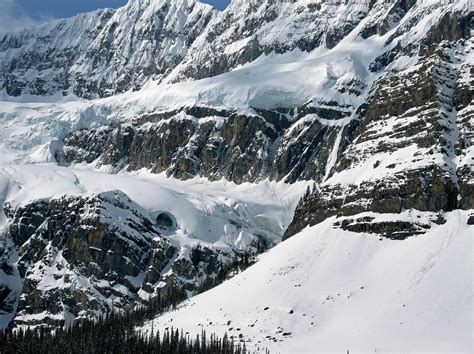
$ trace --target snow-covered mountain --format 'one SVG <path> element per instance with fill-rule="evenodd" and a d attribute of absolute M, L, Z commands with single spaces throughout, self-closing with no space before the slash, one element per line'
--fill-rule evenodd
<path fill-rule="evenodd" d="M 308 52 L 315 48 L 322 46 L 332 48 L 358 25 L 357 24 L 369 14 L 375 2 L 355 0 L 343 1 L 323 1 L 319 0 L 301 1 L 292 1 L 253 0 L 249 1 L 233 1 L 225 11 L 220 13 L 210 22 L 202 36 L 194 43 L 186 57 L 171 76 L 169 80 L 180 80 L 184 78 L 204 78 L 226 72 L 238 66 L 255 60 L 263 54 L 276 53 L 285 53 L 297 49 Z"/>
<path fill-rule="evenodd" d="M 59 20 L 36 27 L 9 33 L 0 33 L 0 89 L 12 96 L 28 94 L 36 95 L 71 94 L 88 98 L 109 96 L 117 93 L 140 88 L 147 80 L 165 75 L 181 61 L 190 46 L 206 26 L 216 12 L 211 6 L 192 0 L 131 0 L 127 5 L 117 10 L 108 9 L 79 15 L 70 19 Z"/>
<path fill-rule="evenodd" d="M 0 34 L 0 84 L 4 88 L 0 109 L 0 193 L 4 211 L 0 216 L 3 238 L 0 294 L 3 325 L 62 325 L 77 317 L 95 317 L 113 306 L 126 310 L 161 291 L 183 286 L 191 296 L 207 277 L 212 279 L 244 254 L 255 254 L 286 240 L 264 255 L 256 265 L 212 291 L 193 299 L 177 312 L 158 318 L 153 326 L 168 326 L 171 319 L 193 333 L 201 325 L 220 332 L 231 331 L 235 340 L 250 340 L 250 346 L 294 351 L 313 346 L 319 350 L 434 350 L 469 350 L 469 320 L 472 292 L 466 280 L 472 276 L 469 257 L 469 234 L 474 223 L 473 64 L 472 3 L 466 0 L 327 1 L 323 0 L 235 1 L 222 13 L 195 1 L 132 1 L 116 11 L 105 10 L 47 24 L 20 32 Z M 347 335 L 347 345 L 335 339 L 340 327 Z M 138 328 L 149 333 L 152 325 Z M 438 290 L 435 282 L 447 283 Z"/>

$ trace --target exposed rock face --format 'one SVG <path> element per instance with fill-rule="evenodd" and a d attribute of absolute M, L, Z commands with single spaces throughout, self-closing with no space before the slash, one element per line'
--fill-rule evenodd
<path fill-rule="evenodd" d="M 294 219 L 283 238 L 292 236 L 308 224 L 313 225 L 331 216 L 348 216 L 370 211 L 376 213 L 400 213 L 405 210 L 414 209 L 421 211 L 449 211 L 457 208 L 472 209 L 472 159 L 470 151 L 472 140 L 472 87 L 467 94 L 462 83 L 472 81 L 464 65 L 460 65 L 454 53 L 464 51 L 471 43 L 466 40 L 465 44 L 453 45 L 445 42 L 407 74 L 398 73 L 387 79 L 377 82 L 375 94 L 371 97 L 365 115 L 355 131 L 354 139 L 341 156 L 330 179 L 301 201 L 296 210 Z M 355 228 L 346 222 L 342 226 L 348 229 L 370 229 L 359 225 Z"/>
<path fill-rule="evenodd" d="M 25 243 L 36 231 L 44 222 L 46 218 L 48 205 L 47 201 L 38 201 L 38 202 L 31 204 L 17 210 L 12 210 L 12 207 L 8 203 L 3 207 L 6 215 L 14 220 L 10 228 L 10 234 L 15 244 L 21 245 Z"/>
<path fill-rule="evenodd" d="M 367 38 L 375 34 L 379 35 L 383 35 L 393 28 L 395 24 L 399 23 L 410 9 L 416 4 L 416 0 L 398 0 L 392 2 L 392 6 L 388 6 L 388 10 L 380 12 L 377 17 L 375 21 L 372 22 L 364 27 L 360 34 L 362 38 Z"/>
<path fill-rule="evenodd" d="M 455 84 L 454 101 L 455 109 L 457 113 L 457 125 L 459 134 L 456 141 L 454 153 L 458 161 L 456 171 L 459 187 L 459 207 L 465 209 L 474 209 L 474 171 L 473 164 L 474 164 L 472 152 L 474 139 L 474 107 L 473 103 L 474 95 L 474 66 L 466 63 L 460 66 L 458 77 Z"/>
<path fill-rule="evenodd" d="M 474 214 L 471 214 L 468 219 L 467 222 L 468 225 L 474 225 Z"/>
<path fill-rule="evenodd" d="M 68 89 L 71 84 L 69 70 L 103 29 L 105 25 L 115 13 L 111 10 L 99 10 L 92 13 L 82 14 L 70 19 L 52 22 L 30 30 L 26 29 L 18 32 L 0 34 L 0 90 L 5 90 L 8 95 L 15 96 L 26 94 L 49 95 Z M 60 42 L 54 42 L 52 38 L 61 38 Z"/>
<path fill-rule="evenodd" d="M 84 131 L 76 132 L 68 135 L 65 140 L 65 158 L 69 161 L 73 161 L 91 163 L 100 158 L 101 164 L 112 165 L 118 168 L 124 167 L 128 161 L 128 157 L 135 133 L 135 129 L 129 125 L 120 125 L 116 126 L 107 126 L 99 128 L 93 131 L 93 134 L 88 134 Z M 70 149 L 69 146 L 74 146 L 74 149 Z"/>
<path fill-rule="evenodd" d="M 211 6 L 191 0 L 132 0 L 125 6 L 117 10 L 108 9 L 80 15 L 70 19 L 59 20 L 30 29 L 0 35 L 0 91 L 4 89 L 10 96 L 18 96 L 23 94 L 50 95 L 60 92 L 68 93 L 87 98 L 102 97 L 129 90 L 140 88 L 147 80 L 165 75 L 181 61 L 188 49 L 205 27 L 215 13 Z"/>
<path fill-rule="evenodd" d="M 171 76 L 171 80 L 180 80 L 186 78 L 198 79 L 216 75 L 227 71 L 239 65 L 253 61 L 261 55 L 273 52 L 282 53 L 297 49 L 304 51 L 309 51 L 321 45 L 332 48 L 352 30 L 370 11 L 375 2 L 363 2 L 352 0 L 341 2 L 312 0 L 308 1 L 294 1 L 290 0 L 278 1 L 267 0 L 261 1 L 253 0 L 247 1 L 232 1 L 228 8 L 217 16 L 210 22 L 202 36 L 194 43 L 187 56 Z M 337 13 L 337 17 L 332 16 Z"/>
<path fill-rule="evenodd" d="M 293 235 L 309 224 L 313 225 L 323 221 L 327 218 L 333 216 L 350 216 L 369 211 L 377 213 L 400 213 L 405 210 L 414 209 L 422 211 L 450 211 L 456 207 L 457 188 L 451 179 L 443 176 L 444 172 L 436 168 L 408 171 L 371 182 L 364 182 L 359 185 L 344 185 L 324 186 L 314 192 L 299 204 L 295 212 L 295 217 L 285 233 L 284 239 Z"/>
<path fill-rule="evenodd" d="M 44 201 L 34 202 L 13 210 L 7 206 L 11 220 L 11 234 L 20 259 L 14 264 L 2 263 L 3 271 L 12 275 L 18 270 L 24 284 L 20 294 L 11 294 L 13 290 L 7 286 L 0 287 L 0 295 L 4 298 L 15 295 L 18 300 L 18 307 L 14 322 L 18 325 L 62 325 L 76 318 L 97 316 L 114 308 L 123 309 L 130 308 L 158 292 L 165 297 L 171 287 L 183 287 L 192 292 L 208 277 L 214 278 L 226 262 L 231 262 L 236 255 L 233 251 L 219 251 L 201 247 L 192 249 L 188 255 L 162 236 L 163 229 L 148 216 L 146 211 L 142 209 L 121 192 L 116 191 L 87 196 L 70 196 Z M 2 306 L 2 312 L 14 311 L 15 303 L 11 301 Z"/>
<path fill-rule="evenodd" d="M 270 111 L 259 110 L 253 115 L 244 115 L 236 113 L 195 108 L 178 113 L 143 117 L 132 126 L 126 125 L 78 131 L 70 134 L 65 138 L 64 147 L 66 157 L 69 162 L 95 162 L 99 165 L 111 165 L 118 170 L 126 165 L 129 171 L 147 168 L 156 173 L 166 172 L 170 176 L 185 179 L 199 175 L 215 179 L 225 178 L 237 182 L 257 181 L 268 178 L 293 182 L 297 180 L 314 178 L 320 180 L 326 174 L 325 165 L 334 142 L 341 127 L 337 125 L 332 126 L 326 122 L 344 118 L 344 111 L 339 111 L 337 106 L 325 111 L 319 110 L 319 114 L 306 113 L 309 108 L 292 110 Z"/>
<path fill-rule="evenodd" d="M 431 228 L 433 224 L 445 224 L 445 219 L 439 214 L 410 211 L 409 213 L 385 214 L 377 214 L 363 213 L 354 218 L 350 217 L 345 217 L 337 219 L 334 223 L 334 227 L 353 232 L 375 234 L 394 240 L 402 240 L 412 236 L 425 234 Z"/>

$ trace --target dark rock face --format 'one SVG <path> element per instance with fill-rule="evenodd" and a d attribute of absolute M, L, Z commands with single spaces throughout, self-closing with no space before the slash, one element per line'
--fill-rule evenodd
<path fill-rule="evenodd" d="M 95 162 L 99 165 L 111 165 L 116 169 L 123 168 L 126 164 L 128 170 L 147 168 L 156 173 L 166 172 L 170 176 L 185 179 L 199 175 L 214 179 L 225 178 L 239 183 L 259 180 L 269 177 L 275 180 L 284 179 L 289 182 L 314 178 L 319 180 L 323 178 L 326 172 L 325 167 L 330 153 L 341 127 L 328 125 L 324 120 L 336 120 L 345 118 L 347 107 L 340 107 L 334 101 L 331 107 L 322 108 L 307 106 L 293 110 L 257 111 L 258 115 L 245 116 L 230 112 L 209 110 L 197 107 L 155 116 L 143 117 L 132 126 L 126 125 L 83 130 L 69 134 L 64 141 L 65 156 L 69 162 Z"/>
<path fill-rule="evenodd" d="M 275 180 L 285 179 L 287 181 L 294 182 L 298 180 L 308 180 L 314 178 L 321 181 L 326 172 L 326 164 L 338 134 L 339 130 L 321 123 L 316 119 L 306 119 L 304 117 L 284 133 L 280 139 L 272 164 L 271 178 Z M 308 163 L 313 161 L 315 163 Z"/>
<path fill-rule="evenodd" d="M 12 236 L 19 253 L 18 263 L 12 265 L 2 262 L 2 272 L 11 275 L 18 271 L 23 283 L 14 324 L 19 325 L 43 325 L 52 326 L 63 325 L 75 318 L 95 317 L 114 308 L 127 309 L 160 292 L 161 296 L 167 296 L 169 288 L 183 287 L 190 291 L 194 291 L 203 279 L 215 277 L 226 262 L 230 262 L 237 255 L 209 249 L 193 248 L 188 256 L 180 256 L 177 247 L 161 236 L 161 225 L 150 219 L 147 213 L 121 192 L 115 191 L 88 196 L 68 196 L 52 200 L 34 202 L 10 211 Z M 5 283 L 0 289 L 0 296 L 6 299 L 13 291 Z M 0 310 L 6 313 L 14 310 L 14 301 L 8 301 Z M 167 266 L 172 272 L 164 272 Z"/>
<path fill-rule="evenodd" d="M 471 214 L 468 219 L 467 222 L 468 225 L 474 225 L 474 214 Z"/>
<path fill-rule="evenodd" d="M 118 125 L 116 126 L 107 126 L 92 130 L 83 130 L 71 133 L 65 139 L 64 151 L 66 160 L 71 161 L 78 161 L 91 163 L 100 158 L 100 164 L 107 165 L 112 165 L 119 169 L 127 165 L 128 160 L 128 156 L 135 133 L 135 129 L 129 125 Z M 69 147 L 74 145 L 74 150 Z"/>
<path fill-rule="evenodd" d="M 410 9 L 416 4 L 416 0 L 397 0 L 392 2 L 392 6 L 388 7 L 387 11 L 383 11 L 379 18 L 377 20 L 366 25 L 360 33 L 360 36 L 365 39 L 371 36 L 376 34 L 382 36 L 386 34 L 390 30 L 394 27 L 394 25 L 399 23 Z"/>
<path fill-rule="evenodd" d="M 114 306 L 125 308 L 130 306 L 135 299 L 138 288 L 134 280 L 146 268 L 152 252 L 151 240 L 160 234 L 143 214 L 122 192 L 112 192 L 86 198 L 78 197 L 66 197 L 51 200 L 47 206 L 47 223 L 36 231 L 20 249 L 20 256 L 18 266 L 24 279 L 23 293 L 20 299 L 16 319 L 17 324 L 31 324 L 30 316 L 47 312 L 47 318 L 39 322 L 51 325 L 58 325 L 65 321 L 65 308 L 74 317 L 92 316 L 95 311 L 102 312 L 108 309 L 107 299 L 113 294 L 116 298 Z M 115 214 L 121 215 L 125 218 L 123 224 L 116 224 Z M 82 287 L 77 287 L 78 282 L 89 282 Z M 102 296 L 92 296 L 96 292 Z"/>
<path fill-rule="evenodd" d="M 384 179 L 380 179 L 370 183 L 365 183 L 358 185 L 322 187 L 300 202 L 295 211 L 295 217 L 285 233 L 283 239 L 287 239 L 297 233 L 307 225 L 314 225 L 323 221 L 327 218 L 333 216 L 350 216 L 369 211 L 377 213 L 400 213 L 404 210 L 415 209 L 421 211 L 450 211 L 457 207 L 456 200 L 458 191 L 454 182 L 449 178 L 444 176 L 444 171 L 435 167 L 421 170 L 414 170 L 394 175 Z"/>
<path fill-rule="evenodd" d="M 263 119 L 256 117 L 247 117 L 232 115 L 226 119 L 222 118 L 212 121 L 201 121 L 189 116 L 183 117 L 178 116 L 167 121 L 157 123 L 146 129 L 140 129 L 132 145 L 129 158 L 130 164 L 130 169 L 151 168 L 153 172 L 157 173 L 165 171 L 170 175 L 185 179 L 199 174 L 213 178 L 225 177 L 240 182 L 256 178 L 268 162 L 263 159 L 254 159 L 260 147 L 270 146 L 277 136 L 275 129 L 267 124 Z"/>
<path fill-rule="evenodd" d="M 12 225 L 10 228 L 10 234 L 15 244 L 22 246 L 27 241 L 46 220 L 48 205 L 47 201 L 39 201 L 36 203 L 27 205 L 16 209 L 15 211 L 11 210 L 11 206 L 7 203 L 4 207 L 5 214 L 13 219 Z"/>
<path fill-rule="evenodd" d="M 460 161 L 457 165 L 456 176 L 457 174 L 459 189 L 459 207 L 463 209 L 474 209 L 474 176 L 473 161 L 468 149 L 472 149 L 472 145 L 474 140 L 474 111 L 472 108 L 472 104 L 474 97 L 474 91 L 472 88 L 474 84 L 474 68 L 470 65 L 463 65 L 460 70 L 459 76 L 456 82 L 454 98 L 454 102 L 457 115 L 457 125 L 459 134 L 455 145 L 455 149 L 454 153 Z"/>
<path fill-rule="evenodd" d="M 0 89 L 5 89 L 6 93 L 12 96 L 18 96 L 24 94 L 49 95 L 69 89 L 71 77 L 68 69 L 77 61 L 84 50 L 98 35 L 113 15 L 113 10 L 100 10 L 93 13 L 79 15 L 69 20 L 61 20 L 53 24 L 47 24 L 33 30 L 26 29 L 18 32 L 0 34 L 0 60 L 3 64 L 0 68 Z M 64 42 L 55 44 L 51 39 L 60 37 Z M 31 71 L 37 71 L 38 75 L 31 75 Z"/>
<path fill-rule="evenodd" d="M 436 25 L 431 28 L 423 42 L 424 46 L 431 47 L 436 46 L 443 41 L 455 42 L 461 39 L 470 39 L 471 34 L 473 14 L 472 11 L 466 15 L 461 15 L 457 13 L 446 13 Z"/>
<path fill-rule="evenodd" d="M 459 199 L 458 204 L 459 208 L 467 210 L 474 208 L 474 173 L 471 165 L 467 164 L 458 169 L 457 172 L 459 187 Z"/>
<path fill-rule="evenodd" d="M 421 20 L 426 11 L 433 11 L 444 4 L 440 3 L 432 3 L 432 8 L 428 8 L 410 17 L 408 21 L 402 23 L 386 42 L 386 46 L 395 43 L 397 44 L 375 59 L 370 65 L 370 70 L 373 72 L 379 71 L 387 66 L 402 55 L 409 56 L 419 55 L 423 57 L 431 55 L 438 45 L 444 41 L 448 41 L 451 43 L 461 40 L 469 40 L 470 36 L 470 29 L 472 26 L 472 13 L 458 12 L 446 12 L 439 22 L 435 23 L 421 41 L 407 45 L 403 45 L 398 39 L 412 29 L 414 25 Z M 360 35 L 364 38 L 376 34 L 384 34 L 389 30 L 405 16 L 408 10 L 414 6 L 416 2 L 412 0 L 396 1 L 394 6 L 389 10 L 387 14 L 380 17 L 376 23 L 364 28 Z"/>
<path fill-rule="evenodd" d="M 428 224 L 418 223 L 400 220 L 394 221 L 386 221 L 374 222 L 375 217 L 362 217 L 355 219 L 345 219 L 341 221 L 337 221 L 334 226 L 339 227 L 344 230 L 360 233 L 367 233 L 380 235 L 387 238 L 397 240 L 402 240 L 412 236 L 424 234 L 432 227 Z"/>

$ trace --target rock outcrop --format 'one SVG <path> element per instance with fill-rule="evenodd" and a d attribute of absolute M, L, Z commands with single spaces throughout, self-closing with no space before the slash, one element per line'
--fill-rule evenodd
<path fill-rule="evenodd" d="M 2 311 L 14 311 L 16 306 L 15 324 L 27 326 L 54 326 L 67 324 L 74 319 L 96 317 L 109 311 L 129 309 L 159 293 L 162 298 L 173 295 L 173 291 L 183 288 L 191 292 L 197 290 L 205 280 L 216 278 L 226 265 L 242 257 L 245 251 L 219 250 L 198 246 L 186 251 L 163 235 L 169 233 L 169 228 L 163 228 L 162 218 L 155 221 L 146 212 L 121 192 L 115 191 L 86 196 L 67 196 L 46 201 L 38 201 L 13 209 L 8 205 L 4 208 L 11 219 L 11 235 L 14 246 L 18 251 L 18 260 L 13 264 L 2 262 L 2 269 L 11 275 L 16 272 L 23 282 L 22 289 L 12 289 L 3 285 L 0 294 L 4 300 L 8 297 L 16 298 L 17 304 L 11 300 L 2 305 Z"/>
<path fill-rule="evenodd" d="M 74 163 L 94 163 L 99 166 L 110 165 L 116 170 L 126 168 L 130 171 L 146 168 L 155 173 L 166 172 L 167 175 L 182 179 L 187 179 L 199 175 L 215 180 L 223 177 L 238 183 L 259 181 L 268 178 L 292 182 L 303 179 L 313 179 L 321 180 L 327 172 L 325 168 L 332 147 L 341 128 L 336 121 L 344 118 L 344 112 L 336 105 L 330 109 L 318 110 L 319 114 L 306 112 L 316 110 L 305 107 L 299 109 L 274 111 L 256 110 L 253 115 L 245 115 L 234 112 L 209 110 L 196 107 L 178 112 L 143 117 L 132 125 L 128 124 L 81 130 L 68 134 L 64 141 L 64 150 L 67 161 Z M 332 126 L 328 121 L 337 123 Z"/>
<path fill-rule="evenodd" d="M 470 40 L 461 41 L 457 44 L 442 43 L 432 54 L 406 73 L 396 73 L 392 77 L 376 82 L 376 92 L 370 99 L 364 116 L 355 130 L 354 139 L 340 156 L 330 179 L 316 188 L 301 201 L 295 212 L 295 216 L 284 237 L 289 238 L 307 225 L 313 225 L 333 216 L 350 216 L 365 212 L 384 213 L 398 213 L 411 209 L 434 212 L 474 208 L 472 201 L 472 125 L 468 117 L 472 117 L 472 88 L 466 92 L 463 82 L 472 82 L 470 75 L 454 53 L 469 52 Z"/>

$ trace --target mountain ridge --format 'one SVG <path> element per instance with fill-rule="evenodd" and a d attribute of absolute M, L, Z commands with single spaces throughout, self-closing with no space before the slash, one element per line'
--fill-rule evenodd
<path fill-rule="evenodd" d="M 58 20 L 17 32 L 0 34 L 0 59 L 2 63 L 0 89 L 12 96 L 27 94 L 40 95 L 66 94 L 89 98 L 103 97 L 139 88 L 152 77 L 162 75 L 185 55 L 187 46 L 194 40 L 216 11 L 211 6 L 192 0 L 132 0 L 118 10 L 106 9 L 78 15 L 69 19 Z M 52 78 L 47 76 L 52 74 L 51 67 L 57 69 Z M 37 37 L 35 31 L 41 34 Z"/>

